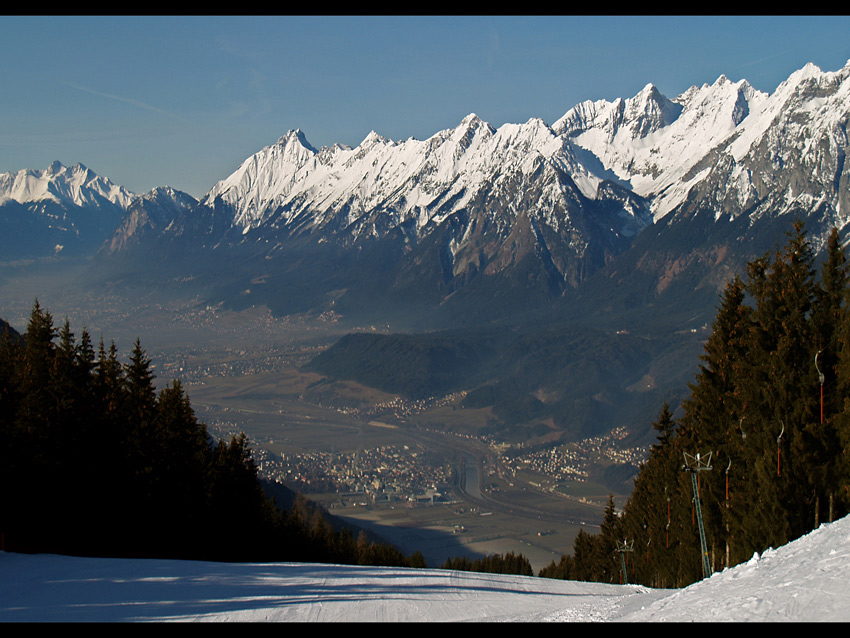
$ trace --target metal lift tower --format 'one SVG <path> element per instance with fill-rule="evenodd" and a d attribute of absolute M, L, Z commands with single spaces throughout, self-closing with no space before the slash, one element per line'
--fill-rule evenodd
<path fill-rule="evenodd" d="M 709 559 L 701 509 L 697 476 L 699 472 L 704 471 L 711 470 L 711 451 L 708 456 L 703 460 L 698 452 L 695 457 L 684 452 L 685 464 L 683 469 L 690 472 L 691 476 L 694 495 L 694 500 L 699 530 L 701 547 L 703 572 L 705 578 L 711 574 L 711 567 Z"/>

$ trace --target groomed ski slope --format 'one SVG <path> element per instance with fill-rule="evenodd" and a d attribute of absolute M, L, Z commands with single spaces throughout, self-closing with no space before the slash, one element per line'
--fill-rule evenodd
<path fill-rule="evenodd" d="M 423 570 L 286 563 L 252 565 L 158 560 L 91 559 L 61 556 L 0 553 L 0 622 L 75 621 L 171 621 L 250 622 L 287 621 L 362 622 L 546 621 L 563 622 L 612 621 L 639 622 L 668 621 L 850 621 L 850 517 L 821 527 L 809 535 L 682 590 L 655 590 L 633 585 L 622 586 L 427 569 Z"/>

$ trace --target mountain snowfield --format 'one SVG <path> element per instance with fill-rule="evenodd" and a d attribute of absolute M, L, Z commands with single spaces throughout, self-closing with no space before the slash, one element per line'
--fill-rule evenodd
<path fill-rule="evenodd" d="M 753 556 L 751 560 L 681 590 L 655 590 L 636 585 L 613 585 L 430 569 L 408 569 L 290 563 L 268 564 L 233 564 L 164 560 L 137 560 L 0 553 L 0 622 L 131 622 L 154 621 L 208 622 L 274 622 L 297 621 L 342 622 L 533 622 L 676 622 L 850 621 L 850 517 L 822 526 L 788 545 Z"/>

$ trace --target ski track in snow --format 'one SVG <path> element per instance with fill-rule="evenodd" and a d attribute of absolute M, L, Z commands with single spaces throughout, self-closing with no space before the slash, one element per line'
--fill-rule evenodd
<path fill-rule="evenodd" d="M 433 569 L 384 568 L 294 563 L 236 564 L 166 560 L 134 560 L 0 553 L 0 622 L 76 621 L 295 622 L 633 622 L 850 621 L 850 518 L 843 518 L 779 549 L 770 549 L 748 561 L 681 590 L 655 590 L 637 585 L 615 585 Z"/>

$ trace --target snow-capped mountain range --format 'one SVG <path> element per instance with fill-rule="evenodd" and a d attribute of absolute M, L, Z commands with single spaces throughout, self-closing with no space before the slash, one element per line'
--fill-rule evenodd
<path fill-rule="evenodd" d="M 24 169 L 15 173 L 0 173 L 0 205 L 10 200 L 23 204 L 49 201 L 54 203 L 81 207 L 102 206 L 105 201 L 125 209 L 135 196 L 124 187 L 113 184 L 109 179 L 98 175 L 84 165 L 78 163 L 71 167 L 66 167 L 56 160 L 45 170 Z"/>
<path fill-rule="evenodd" d="M 558 135 L 540 119 L 533 119 L 523 125 L 508 124 L 496 129 L 471 113 L 454 129 L 442 131 L 424 141 L 413 139 L 396 143 L 371 132 L 356 149 L 334 146 L 316 150 L 309 145 L 301 131 L 290 131 L 276 143 L 251 157 L 231 176 L 215 185 L 202 201 L 209 205 L 218 197 L 235 210 L 234 223 L 246 231 L 267 222 L 280 208 L 284 211 L 278 223 L 289 224 L 306 213 L 313 217 L 315 226 L 320 228 L 340 216 L 343 227 L 351 227 L 355 235 L 363 229 L 362 218 L 378 211 L 391 211 L 392 224 L 399 225 L 410 220 L 417 235 L 437 226 L 453 213 L 468 206 L 487 189 L 511 189 L 507 182 L 537 173 L 546 164 L 567 174 L 586 198 L 595 199 L 600 178 L 588 172 L 574 156 L 569 141 Z M 555 228 L 560 222 L 555 205 L 565 195 L 557 189 L 538 205 L 538 214 Z"/>
<path fill-rule="evenodd" d="M 471 113 L 455 128 L 441 131 L 426 140 L 391 141 L 372 131 L 356 148 L 337 145 L 315 149 L 300 130 L 293 130 L 246 160 L 233 174 L 217 183 L 199 202 L 170 189 L 137 197 L 80 165 L 0 175 L 0 203 L 52 204 L 90 208 L 108 201 L 125 212 L 100 253 L 126 261 L 144 243 L 143 254 L 155 254 L 158 246 L 170 246 L 169 259 L 182 252 L 216 253 L 215 262 L 231 250 L 256 259 L 274 276 L 274 263 L 298 278 L 309 276 L 310 268 L 298 268 L 312 248 L 320 247 L 324 258 L 339 260 L 341 254 L 380 244 L 384 256 L 364 270 L 380 270 L 384 290 L 438 288 L 433 300 L 442 303 L 462 289 L 484 283 L 530 288 L 551 299 L 574 287 L 627 251 L 644 230 L 709 209 L 715 220 L 745 218 L 749 228 L 761 216 L 775 217 L 789 211 L 817 216 L 821 224 L 844 227 L 850 214 L 847 125 L 850 120 L 850 62 L 840 70 L 827 73 L 810 64 L 794 73 L 770 95 L 756 90 L 744 80 L 734 82 L 722 76 L 711 85 L 695 86 L 670 100 L 650 84 L 633 98 L 582 102 L 550 126 L 536 118 L 495 128 Z M 325 290 L 337 290 L 351 286 L 319 268 L 326 275 Z M 256 265 L 235 277 L 256 278 Z"/>
<path fill-rule="evenodd" d="M 414 219 L 417 230 L 440 223 L 452 212 L 469 205 L 483 186 L 506 180 L 510 174 L 534 174 L 542 161 L 567 173 L 583 196 L 595 200 L 600 182 L 610 178 L 649 201 L 654 220 L 664 216 L 685 200 L 690 189 L 707 179 L 723 155 L 735 164 L 729 189 L 736 189 L 742 204 L 759 199 L 769 182 L 760 168 L 767 156 L 773 169 L 785 168 L 797 156 L 812 157 L 831 182 L 844 173 L 840 149 L 847 144 L 846 127 L 850 106 L 850 63 L 837 72 L 823 72 L 811 63 L 790 76 L 772 95 L 757 91 L 744 80 L 735 83 L 722 76 L 712 85 L 695 86 L 670 101 L 650 83 L 634 98 L 580 103 L 549 127 L 536 117 L 523 124 L 505 124 L 497 130 L 471 113 L 456 128 L 440 132 L 425 141 L 392 142 L 372 131 L 356 149 L 336 145 L 315 150 L 296 129 L 245 161 L 232 175 L 216 184 L 202 201 L 209 204 L 218 196 L 235 210 L 234 224 L 245 230 L 262 224 L 279 208 L 286 209 L 284 224 L 305 211 L 313 211 L 317 225 L 347 205 L 346 220 L 351 224 L 370 211 L 393 207 L 399 220 Z M 838 213 L 848 214 L 847 192 L 834 201 Z M 630 213 L 625 219 L 640 226 L 647 222 Z M 550 208 L 543 217 L 555 225 L 557 221 Z M 803 191 L 802 185 L 788 192 L 791 198 Z M 559 199 L 554 192 L 543 207 Z M 450 209 L 438 205 L 452 199 Z"/>

